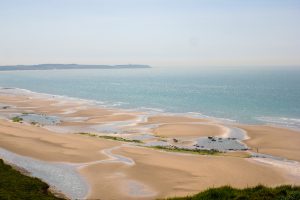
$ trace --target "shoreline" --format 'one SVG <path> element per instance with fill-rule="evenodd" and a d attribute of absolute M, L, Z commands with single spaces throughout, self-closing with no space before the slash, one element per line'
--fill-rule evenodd
<path fill-rule="evenodd" d="M 215 120 L 196 118 L 180 115 L 106 108 L 99 105 L 63 99 L 56 99 L 51 95 L 46 97 L 37 93 L 33 96 L 26 94 L 7 94 L 1 90 L 0 97 L 0 105 L 5 105 L 0 108 L 0 147 L 17 154 L 46 162 L 53 162 L 66 163 L 79 168 L 78 174 L 85 178 L 90 186 L 88 198 L 99 198 L 112 199 L 116 198 L 139 199 L 148 199 L 161 198 L 178 195 L 191 195 L 212 186 L 232 185 L 238 188 L 261 183 L 271 186 L 288 183 L 293 184 L 300 184 L 300 179 L 292 176 L 300 176 L 300 171 L 295 171 L 293 175 L 288 170 L 271 162 L 265 158 L 257 158 L 267 162 L 257 161 L 253 158 L 246 158 L 241 156 L 245 151 L 230 149 L 236 146 L 237 142 L 246 143 L 249 147 L 253 147 L 257 144 L 263 144 L 274 136 L 278 142 L 281 154 L 287 159 L 296 160 L 300 151 L 296 149 L 290 149 L 281 139 L 287 132 L 290 136 L 288 142 L 297 142 L 300 136 L 298 132 L 291 133 L 291 130 L 268 127 L 265 131 L 278 130 L 275 136 L 267 134 L 260 138 L 259 130 L 251 130 L 246 125 L 230 123 Z M 214 143 L 224 151 L 224 155 L 217 156 L 211 155 L 199 155 L 176 152 L 169 152 L 148 148 L 147 145 L 173 145 L 183 148 L 203 148 L 195 146 L 200 138 L 205 140 L 204 146 L 209 143 Z M 94 134 L 101 136 L 110 135 L 127 139 L 123 141 L 117 141 L 74 134 L 89 131 Z M 264 146 L 269 154 L 277 156 L 278 151 L 273 151 L 270 143 Z M 20 116 L 24 118 L 19 122 L 12 122 L 12 116 Z M 141 140 L 141 145 L 125 141 L 135 140 Z M 105 190 L 101 185 L 105 179 Z M 256 129 L 266 128 L 264 126 L 257 126 Z M 296 170 L 300 166 L 298 162 L 295 168 Z"/>
<path fill-rule="evenodd" d="M 206 120 L 231 125 L 247 125 L 251 126 L 253 125 L 262 126 L 266 125 L 271 127 L 288 129 L 296 131 L 300 131 L 300 127 L 298 128 L 275 123 L 273 125 L 271 122 L 258 120 L 261 123 L 247 123 L 239 122 L 234 119 L 218 117 L 213 116 L 209 116 L 199 112 L 193 112 L 189 111 L 185 112 L 172 112 L 166 111 L 160 108 L 144 107 L 144 106 L 136 108 L 137 107 L 125 108 L 120 106 L 127 103 L 123 102 L 107 102 L 99 100 L 86 99 L 86 98 L 73 97 L 65 95 L 53 94 L 41 92 L 36 92 L 28 89 L 13 87 L 0 87 L 0 92 L 3 93 L 3 90 L 19 90 L 9 94 L 22 95 L 26 95 L 30 94 L 35 96 L 35 98 L 41 98 L 58 100 L 64 102 L 72 102 L 76 103 L 80 105 L 82 104 L 86 106 L 93 106 L 102 108 L 108 110 L 123 111 L 126 113 L 131 112 L 142 113 L 146 113 L 147 116 L 155 115 L 172 116 L 178 116 L 187 117 L 193 119 L 198 119 L 206 121 Z M 263 118 L 262 116 L 258 118 Z M 293 119 L 295 118 L 290 118 Z"/>

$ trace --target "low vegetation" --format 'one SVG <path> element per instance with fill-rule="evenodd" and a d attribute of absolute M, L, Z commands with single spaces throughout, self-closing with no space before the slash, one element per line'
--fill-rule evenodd
<path fill-rule="evenodd" d="M 33 114 L 35 113 L 29 112 L 23 112 L 22 115 L 28 115 Z"/>
<path fill-rule="evenodd" d="M 15 117 L 13 117 L 12 120 L 14 122 L 22 122 L 23 120 L 24 119 L 18 116 Z"/>
<path fill-rule="evenodd" d="M 78 133 L 82 135 L 87 135 L 93 137 L 101 138 L 106 139 L 118 141 L 125 142 L 139 143 L 143 143 L 142 141 L 138 140 L 133 140 L 120 137 L 113 136 L 101 135 L 94 134 L 90 133 Z"/>
<path fill-rule="evenodd" d="M 149 146 L 152 148 L 168 151 L 177 152 L 190 153 L 194 153 L 204 155 L 213 155 L 220 154 L 221 152 L 217 150 L 211 149 L 213 150 L 201 149 L 192 149 L 182 148 L 175 146 Z"/>
<path fill-rule="evenodd" d="M 266 187 L 261 185 L 255 187 L 243 189 L 237 189 L 227 186 L 216 188 L 209 189 L 193 196 L 170 198 L 166 200 L 300 200 L 300 187 L 286 185 L 273 188 Z"/>
<path fill-rule="evenodd" d="M 52 193 L 49 192 L 49 185 L 43 182 L 39 179 L 26 176 L 22 174 L 18 171 L 14 169 L 10 166 L 6 164 L 0 158 L 0 199 L 7 200 L 22 200 L 26 199 L 31 200 L 62 200 L 62 198 L 55 197 Z"/>

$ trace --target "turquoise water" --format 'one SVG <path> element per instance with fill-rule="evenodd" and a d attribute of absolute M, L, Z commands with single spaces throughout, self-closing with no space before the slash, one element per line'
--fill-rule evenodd
<path fill-rule="evenodd" d="M 0 72 L 0 87 L 14 87 L 27 89 L 32 91 L 100 101 L 106 105 L 125 108 L 142 109 L 150 108 L 159 111 L 175 113 L 187 113 L 192 112 L 212 117 L 228 119 L 243 123 L 268 123 L 299 128 L 300 126 L 300 70 L 207 70 L 185 69 L 176 70 L 172 69 L 154 68 L 150 69 L 95 70 L 63 70 L 41 71 L 20 71 Z"/>

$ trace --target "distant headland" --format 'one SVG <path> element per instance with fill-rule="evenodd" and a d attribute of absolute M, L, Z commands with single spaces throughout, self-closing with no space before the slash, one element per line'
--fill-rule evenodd
<path fill-rule="evenodd" d="M 76 64 L 38 64 L 36 65 L 18 65 L 4 66 L 0 66 L 0 71 L 4 71 L 23 70 L 53 70 L 72 69 L 127 69 L 148 68 L 152 68 L 148 65 L 133 64 L 117 65 L 96 65 Z"/>

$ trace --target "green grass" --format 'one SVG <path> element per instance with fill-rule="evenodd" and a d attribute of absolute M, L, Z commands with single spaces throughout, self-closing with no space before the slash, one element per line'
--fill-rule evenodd
<path fill-rule="evenodd" d="M 23 112 L 22 115 L 26 115 L 33 114 L 35 113 L 29 112 Z"/>
<path fill-rule="evenodd" d="M 169 151 L 174 152 L 191 153 L 199 154 L 204 155 L 217 155 L 222 153 L 217 150 L 213 150 L 199 149 L 193 149 L 181 148 L 174 146 L 150 146 L 150 148 L 153 148 L 161 150 Z"/>
<path fill-rule="evenodd" d="M 88 136 L 100 138 L 112 140 L 124 142 L 140 143 L 144 143 L 142 141 L 138 140 L 133 140 L 127 139 L 120 137 L 112 136 L 100 135 L 89 133 L 80 133 L 78 134 L 84 135 L 88 135 Z"/>
<path fill-rule="evenodd" d="M 23 120 L 24 119 L 18 116 L 15 117 L 13 117 L 12 120 L 14 122 L 22 122 Z"/>
<path fill-rule="evenodd" d="M 39 179 L 26 176 L 22 174 L 18 171 L 14 169 L 10 166 L 6 164 L 0 158 L 0 199 L 3 200 L 62 200 L 62 198 L 58 198 L 48 191 L 49 185 L 43 182 Z"/>
<path fill-rule="evenodd" d="M 280 186 L 273 188 L 266 187 L 261 185 L 255 187 L 243 189 L 237 189 L 227 186 L 216 188 L 209 189 L 193 196 L 181 197 L 169 198 L 166 200 L 300 200 L 300 186 L 292 186 L 288 185 Z"/>

